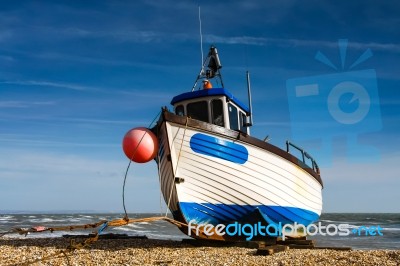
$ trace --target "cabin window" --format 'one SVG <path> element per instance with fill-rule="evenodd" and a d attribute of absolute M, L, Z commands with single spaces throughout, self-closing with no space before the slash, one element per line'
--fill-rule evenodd
<path fill-rule="evenodd" d="M 230 129 L 234 130 L 238 130 L 239 129 L 238 120 L 238 109 L 234 106 L 231 104 L 229 104 L 228 107 L 229 116 L 230 124 Z"/>
<path fill-rule="evenodd" d="M 220 100 L 212 100 L 211 103 L 211 107 L 212 115 L 211 113 L 212 119 L 212 123 L 219 126 L 224 126 L 223 106 L 223 102 Z"/>
<path fill-rule="evenodd" d="M 196 102 L 187 104 L 187 116 L 191 117 L 191 118 L 206 122 L 208 122 L 208 105 L 206 101 L 198 101 L 200 102 Z"/>
<path fill-rule="evenodd" d="M 175 111 L 176 115 L 183 116 L 184 116 L 184 107 L 182 105 L 178 105 L 175 109 Z"/>

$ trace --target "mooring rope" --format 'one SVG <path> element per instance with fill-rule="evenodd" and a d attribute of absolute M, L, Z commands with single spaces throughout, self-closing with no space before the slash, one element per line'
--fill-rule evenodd
<path fill-rule="evenodd" d="M 52 233 L 58 231 L 73 231 L 77 229 L 94 229 L 100 227 L 96 233 L 96 234 L 100 234 L 104 231 L 106 227 L 115 227 L 124 226 L 132 223 L 149 222 L 157 221 L 162 220 L 169 222 L 177 226 L 184 226 L 185 224 L 170 218 L 162 216 L 158 216 L 154 217 L 149 217 L 133 219 L 129 218 L 127 220 L 123 218 L 119 219 L 115 219 L 110 221 L 104 220 L 94 223 L 85 224 L 77 225 L 73 225 L 53 227 L 47 227 L 42 230 L 38 230 L 34 228 L 16 228 L 12 229 L 12 233 L 17 233 L 21 235 L 27 235 L 31 233 L 33 234 L 37 233 L 50 232 Z"/>
<path fill-rule="evenodd" d="M 0 237 L 2 237 L 8 234 L 16 233 L 13 231 L 15 230 L 8 230 L 10 231 L 6 231 L 0 232 Z"/>
<path fill-rule="evenodd" d="M 34 227 L 26 229 L 27 228 L 14 228 L 8 231 L 0 232 L 0 237 L 9 234 L 15 233 L 26 236 L 31 233 L 37 233 L 61 231 L 72 231 L 78 229 L 91 229 L 98 228 L 98 230 L 94 232 L 94 236 L 89 238 L 82 242 L 75 242 L 75 240 L 71 240 L 69 245 L 66 249 L 44 257 L 23 263 L 21 265 L 30 265 L 39 262 L 41 262 L 56 258 L 65 257 L 67 261 L 67 265 L 70 265 L 70 261 L 67 254 L 74 252 L 75 250 L 87 248 L 92 244 L 98 240 L 100 234 L 108 227 L 118 227 L 134 223 L 160 221 L 166 221 L 180 228 L 183 227 L 187 227 L 187 224 L 178 221 L 167 217 L 168 212 L 171 200 L 172 191 L 174 186 L 174 180 L 172 180 L 172 187 L 165 216 L 130 219 L 128 216 L 125 204 L 125 185 L 129 169 L 133 158 L 146 133 L 145 132 L 137 145 L 129 162 L 125 173 L 122 192 L 124 215 L 123 219 L 117 219 L 109 221 L 104 220 L 94 223 L 87 224 L 52 227 Z M 181 155 L 182 148 L 188 125 L 188 118 L 186 118 L 186 123 L 177 160 L 176 169 L 177 169 Z M 150 124 L 149 129 L 160 114 L 160 111 Z M 160 173 L 160 169 L 158 169 L 159 178 L 161 178 Z"/>
<path fill-rule="evenodd" d="M 128 173 L 133 159 L 137 151 L 147 132 L 145 131 L 135 149 L 130 159 L 127 167 L 125 173 L 123 182 L 122 195 L 122 201 L 125 217 L 125 219 L 128 219 L 128 216 L 125 203 L 125 187 Z M 152 125 L 160 115 L 161 111 L 154 117 L 154 118 L 148 127 L 149 129 Z"/>
<path fill-rule="evenodd" d="M 21 235 L 24 235 L 47 232 L 64 231 L 72 231 L 78 229 L 98 228 L 98 230 L 94 232 L 94 236 L 89 238 L 82 242 L 76 242 L 72 239 L 69 245 L 66 249 L 44 257 L 23 263 L 20 265 L 30 265 L 39 262 L 47 261 L 48 260 L 62 257 L 64 256 L 67 260 L 68 266 L 70 262 L 69 263 L 68 254 L 73 252 L 76 250 L 88 248 L 92 244 L 98 240 L 100 234 L 108 227 L 117 227 L 127 225 L 133 223 L 147 222 L 162 221 L 160 220 L 166 221 L 178 227 L 187 227 L 187 224 L 183 223 L 167 217 L 160 216 L 158 217 L 150 217 L 134 219 L 126 219 L 126 217 L 109 221 L 105 220 L 94 223 L 88 224 L 74 225 L 68 226 L 50 227 L 39 230 L 32 228 L 27 229 L 21 228 L 15 228 L 9 231 L 1 233 L 17 233 Z"/>

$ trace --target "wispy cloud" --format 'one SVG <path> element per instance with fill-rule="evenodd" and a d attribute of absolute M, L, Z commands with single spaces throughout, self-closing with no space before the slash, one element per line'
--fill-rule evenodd
<path fill-rule="evenodd" d="M 305 39 L 292 39 L 256 37 L 254 36 L 226 36 L 206 35 L 205 38 L 207 42 L 214 43 L 238 44 L 257 45 L 273 45 L 286 47 L 297 46 L 312 47 L 321 48 L 325 47 L 330 48 L 337 48 L 338 46 L 337 40 L 332 41 Z M 366 43 L 358 42 L 352 42 L 350 39 L 347 47 L 359 50 L 367 49 L 369 48 L 373 50 L 381 50 L 394 53 L 400 51 L 400 47 L 398 44 L 392 43 L 364 42 Z"/>
<path fill-rule="evenodd" d="M 370 49 L 374 50 L 378 50 L 395 53 L 400 52 L 400 45 L 398 44 L 392 43 L 388 43 L 368 42 L 364 43 L 358 42 L 352 42 L 350 39 L 349 42 L 349 47 L 352 48 L 361 50 L 370 48 Z"/>
<path fill-rule="evenodd" d="M 111 37 L 117 40 L 123 41 L 127 41 L 139 43 L 160 42 L 166 39 L 167 35 L 164 33 L 153 31 L 142 31 L 130 30 L 125 30 L 127 31 L 104 32 L 100 32 L 96 33 L 96 37 L 105 38 Z"/>
<path fill-rule="evenodd" d="M 75 84 L 61 83 L 57 82 L 45 81 L 25 80 L 19 80 L 15 81 L 4 81 L 0 82 L 0 84 L 20 85 L 25 86 L 41 86 L 59 88 L 74 90 L 83 91 L 96 91 L 101 90 L 95 87 L 84 86 Z"/>
<path fill-rule="evenodd" d="M 7 55 L 0 55 L 0 60 L 4 62 L 13 62 L 15 61 L 14 57 Z"/>
<path fill-rule="evenodd" d="M 14 148 L 1 153 L 0 156 L 2 164 L 0 175 L 2 179 L 12 179 L 16 181 L 23 180 L 39 182 L 48 184 L 42 189 L 47 190 L 54 186 L 56 180 L 63 182 L 61 179 L 68 178 L 70 182 L 77 181 L 80 179 L 93 180 L 93 179 L 118 177 L 122 176 L 123 171 L 126 166 L 126 161 L 122 160 L 112 160 L 104 158 L 93 158 L 72 154 L 56 152 L 45 152 L 32 149 L 21 150 L 17 148 Z M 66 196 L 69 189 L 65 188 Z M 26 185 L 24 189 L 29 188 Z"/>
<path fill-rule="evenodd" d="M 3 28 L 0 32 L 0 43 L 7 41 L 12 37 L 12 31 L 10 30 L 3 30 Z"/>
<path fill-rule="evenodd" d="M 149 30 L 139 30 L 132 28 L 127 27 L 123 28 L 108 30 L 103 29 L 97 30 L 79 27 L 70 27 L 60 28 L 47 26 L 45 27 L 35 27 L 35 31 L 39 32 L 45 36 L 52 36 L 56 34 L 59 38 L 70 39 L 80 38 L 89 39 L 101 39 L 119 41 L 123 41 L 139 43 L 158 42 L 167 39 L 168 34 L 164 32 L 153 31 Z"/>
<path fill-rule="evenodd" d="M 271 121 L 269 122 L 265 121 L 261 121 L 256 123 L 256 126 L 265 126 L 282 127 L 290 127 L 291 125 L 292 124 L 288 121 L 289 122 L 275 122 Z"/>
<path fill-rule="evenodd" d="M 13 144 L 12 147 L 38 147 L 42 148 L 55 147 L 97 147 L 95 148 L 104 147 L 119 147 L 121 144 L 105 143 L 100 143 L 76 142 L 60 141 L 56 141 L 40 139 L 34 139 L 30 138 L 31 136 L 22 137 L 4 136 L 0 136 L 0 143 L 6 144 Z"/>
<path fill-rule="evenodd" d="M 0 118 L 4 121 L 8 121 L 13 120 L 11 121 L 28 122 L 26 121 L 33 122 L 39 122 L 60 123 L 83 124 L 87 125 L 92 124 L 101 124 L 116 125 L 139 126 L 147 125 L 151 121 L 140 118 L 138 119 L 122 120 L 114 119 L 116 120 L 108 119 L 99 119 L 80 117 L 66 117 L 52 116 L 49 114 L 43 115 L 37 114 L 9 115 L 4 114 L 0 114 Z M 15 108 L 26 108 L 22 104 L 22 107 L 19 106 Z M 0 141 L 2 140 L 0 134 Z"/>
<path fill-rule="evenodd" d="M 49 210 L 72 209 L 78 210 L 85 209 L 120 211 L 121 201 L 120 196 L 123 178 L 128 162 L 122 151 L 118 152 L 115 157 L 95 155 L 86 156 L 62 152 L 58 150 L 53 152 L 22 148 L 3 150 L 0 154 L 0 177 L 2 184 L 0 188 L 0 200 L 3 208 L 39 211 L 45 209 Z M 138 210 L 134 206 L 146 197 L 145 212 L 151 205 L 156 211 L 159 204 L 158 182 L 156 167 L 152 163 L 145 165 L 132 165 L 129 174 L 126 188 L 127 192 L 126 199 L 129 207 Z M 12 187 L 19 189 L 8 189 Z M 89 191 L 91 196 L 87 197 Z M 109 154 L 108 151 L 102 154 Z"/>
<path fill-rule="evenodd" d="M 271 42 L 270 39 L 265 38 L 261 37 L 243 36 L 225 36 L 209 35 L 205 35 L 204 38 L 206 42 L 213 43 L 217 43 L 236 44 L 257 45 L 265 45 Z"/>
<path fill-rule="evenodd" d="M 36 106 L 45 106 L 54 105 L 57 104 L 53 101 L 36 102 L 18 101 L 0 101 L 0 108 L 28 108 Z"/>
<path fill-rule="evenodd" d="M 198 42 L 199 37 L 197 33 L 177 32 L 171 32 L 152 30 L 138 29 L 134 27 L 126 26 L 117 28 L 105 29 L 101 29 L 85 28 L 81 26 L 55 27 L 51 26 L 36 26 L 29 29 L 35 31 L 37 36 L 43 36 L 43 38 L 48 38 L 45 36 L 56 36 L 60 39 L 84 39 L 103 40 L 103 42 L 108 42 L 111 40 L 118 43 L 122 42 L 143 44 L 150 43 L 156 43 L 167 42 L 171 43 L 194 42 Z M 295 38 L 272 38 L 247 35 L 231 36 L 227 36 L 208 34 L 204 34 L 204 41 L 210 43 L 239 44 L 263 46 L 266 45 L 274 45 L 282 47 L 301 46 L 323 48 L 321 47 L 337 48 L 337 40 L 293 39 Z M 348 47 L 359 50 L 368 49 L 392 52 L 396 53 L 400 51 L 400 46 L 396 43 L 364 42 L 353 42 L 349 39 Z M 14 35 L 9 31 L 2 31 L 0 34 L 0 42 L 8 40 Z M 20 32 L 17 34 L 25 35 L 25 32 Z"/>
<path fill-rule="evenodd" d="M 134 120 L 136 121 L 130 120 L 116 120 L 98 119 L 78 118 L 62 118 L 60 119 L 56 119 L 66 122 L 80 123 L 91 124 L 109 124 L 126 125 L 130 126 L 139 125 L 145 125 L 149 123 L 149 121 L 145 120 Z"/>
<path fill-rule="evenodd" d="M 4 84 L 24 86 L 32 86 L 47 87 L 63 89 L 81 91 L 100 93 L 111 94 L 115 95 L 119 94 L 121 95 L 139 97 L 152 98 L 154 103 L 154 99 L 163 99 L 163 100 L 171 98 L 172 94 L 167 92 L 161 92 L 153 93 L 157 90 L 154 88 L 148 90 L 142 87 L 141 90 L 127 90 L 123 89 L 106 87 L 90 86 L 68 83 L 49 81 L 25 80 L 16 80 L 14 81 L 10 80 L 8 81 L 0 81 L 0 85 Z M 4 107 L 22 107 L 26 105 L 21 102 L 15 101 L 10 101 L 8 102 L 3 102 Z M 36 104 L 50 104 L 50 102 L 36 102 Z M 0 107 L 2 107 L 1 102 L 0 103 Z"/>
<path fill-rule="evenodd" d="M 398 163 L 400 160 L 400 153 L 395 153 L 393 154 L 387 154 L 382 156 L 379 160 L 371 162 L 349 162 L 345 160 L 348 158 L 342 157 L 344 158 L 336 157 L 333 163 L 333 167 L 323 169 L 323 173 L 326 180 L 345 181 L 359 181 L 365 183 L 384 182 L 388 182 L 398 180 Z M 361 167 L 364 170 L 360 171 Z"/>

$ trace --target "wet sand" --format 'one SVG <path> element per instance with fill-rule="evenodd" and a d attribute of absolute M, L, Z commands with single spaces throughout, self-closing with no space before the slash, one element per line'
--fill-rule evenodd
<path fill-rule="evenodd" d="M 65 251 L 71 240 L 63 238 L 49 238 L 35 239 L 30 237 L 21 239 L 0 238 L 0 265 L 21 265 L 50 256 L 48 260 L 31 265 L 205 265 L 209 266 L 216 265 L 347 265 L 400 265 L 400 250 L 374 250 L 362 251 L 358 250 L 348 251 L 295 249 L 267 256 L 255 255 L 256 249 L 236 247 L 195 247 L 188 244 L 175 241 L 165 240 L 139 239 L 119 239 L 113 240 L 101 239 L 84 249 L 75 250 L 71 252 L 66 252 L 66 256 L 59 252 Z"/>

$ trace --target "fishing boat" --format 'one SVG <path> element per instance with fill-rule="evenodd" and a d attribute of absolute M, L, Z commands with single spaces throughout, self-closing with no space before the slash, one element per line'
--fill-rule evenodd
<path fill-rule="evenodd" d="M 222 67 L 216 47 L 211 46 L 207 57 L 204 62 L 191 90 L 176 96 L 172 100 L 173 112 L 164 107 L 156 126 L 151 129 L 158 143 L 158 148 L 155 157 L 158 166 L 161 190 L 165 201 L 172 214 L 174 219 L 184 224 L 209 225 L 216 226 L 220 224 L 226 225 L 234 223 L 259 223 L 266 225 L 302 224 L 306 226 L 318 220 L 322 210 L 322 192 L 323 184 L 317 163 L 309 154 L 298 146 L 288 141 L 285 149 L 278 148 L 267 141 L 250 136 L 250 128 L 253 123 L 252 114 L 250 80 L 247 72 L 247 87 L 249 98 L 248 106 L 238 99 L 224 86 L 221 73 Z M 183 232 L 193 237 L 210 239 L 209 235 L 192 234 L 187 228 Z M 298 159 L 291 152 L 295 150 L 300 155 Z"/>

